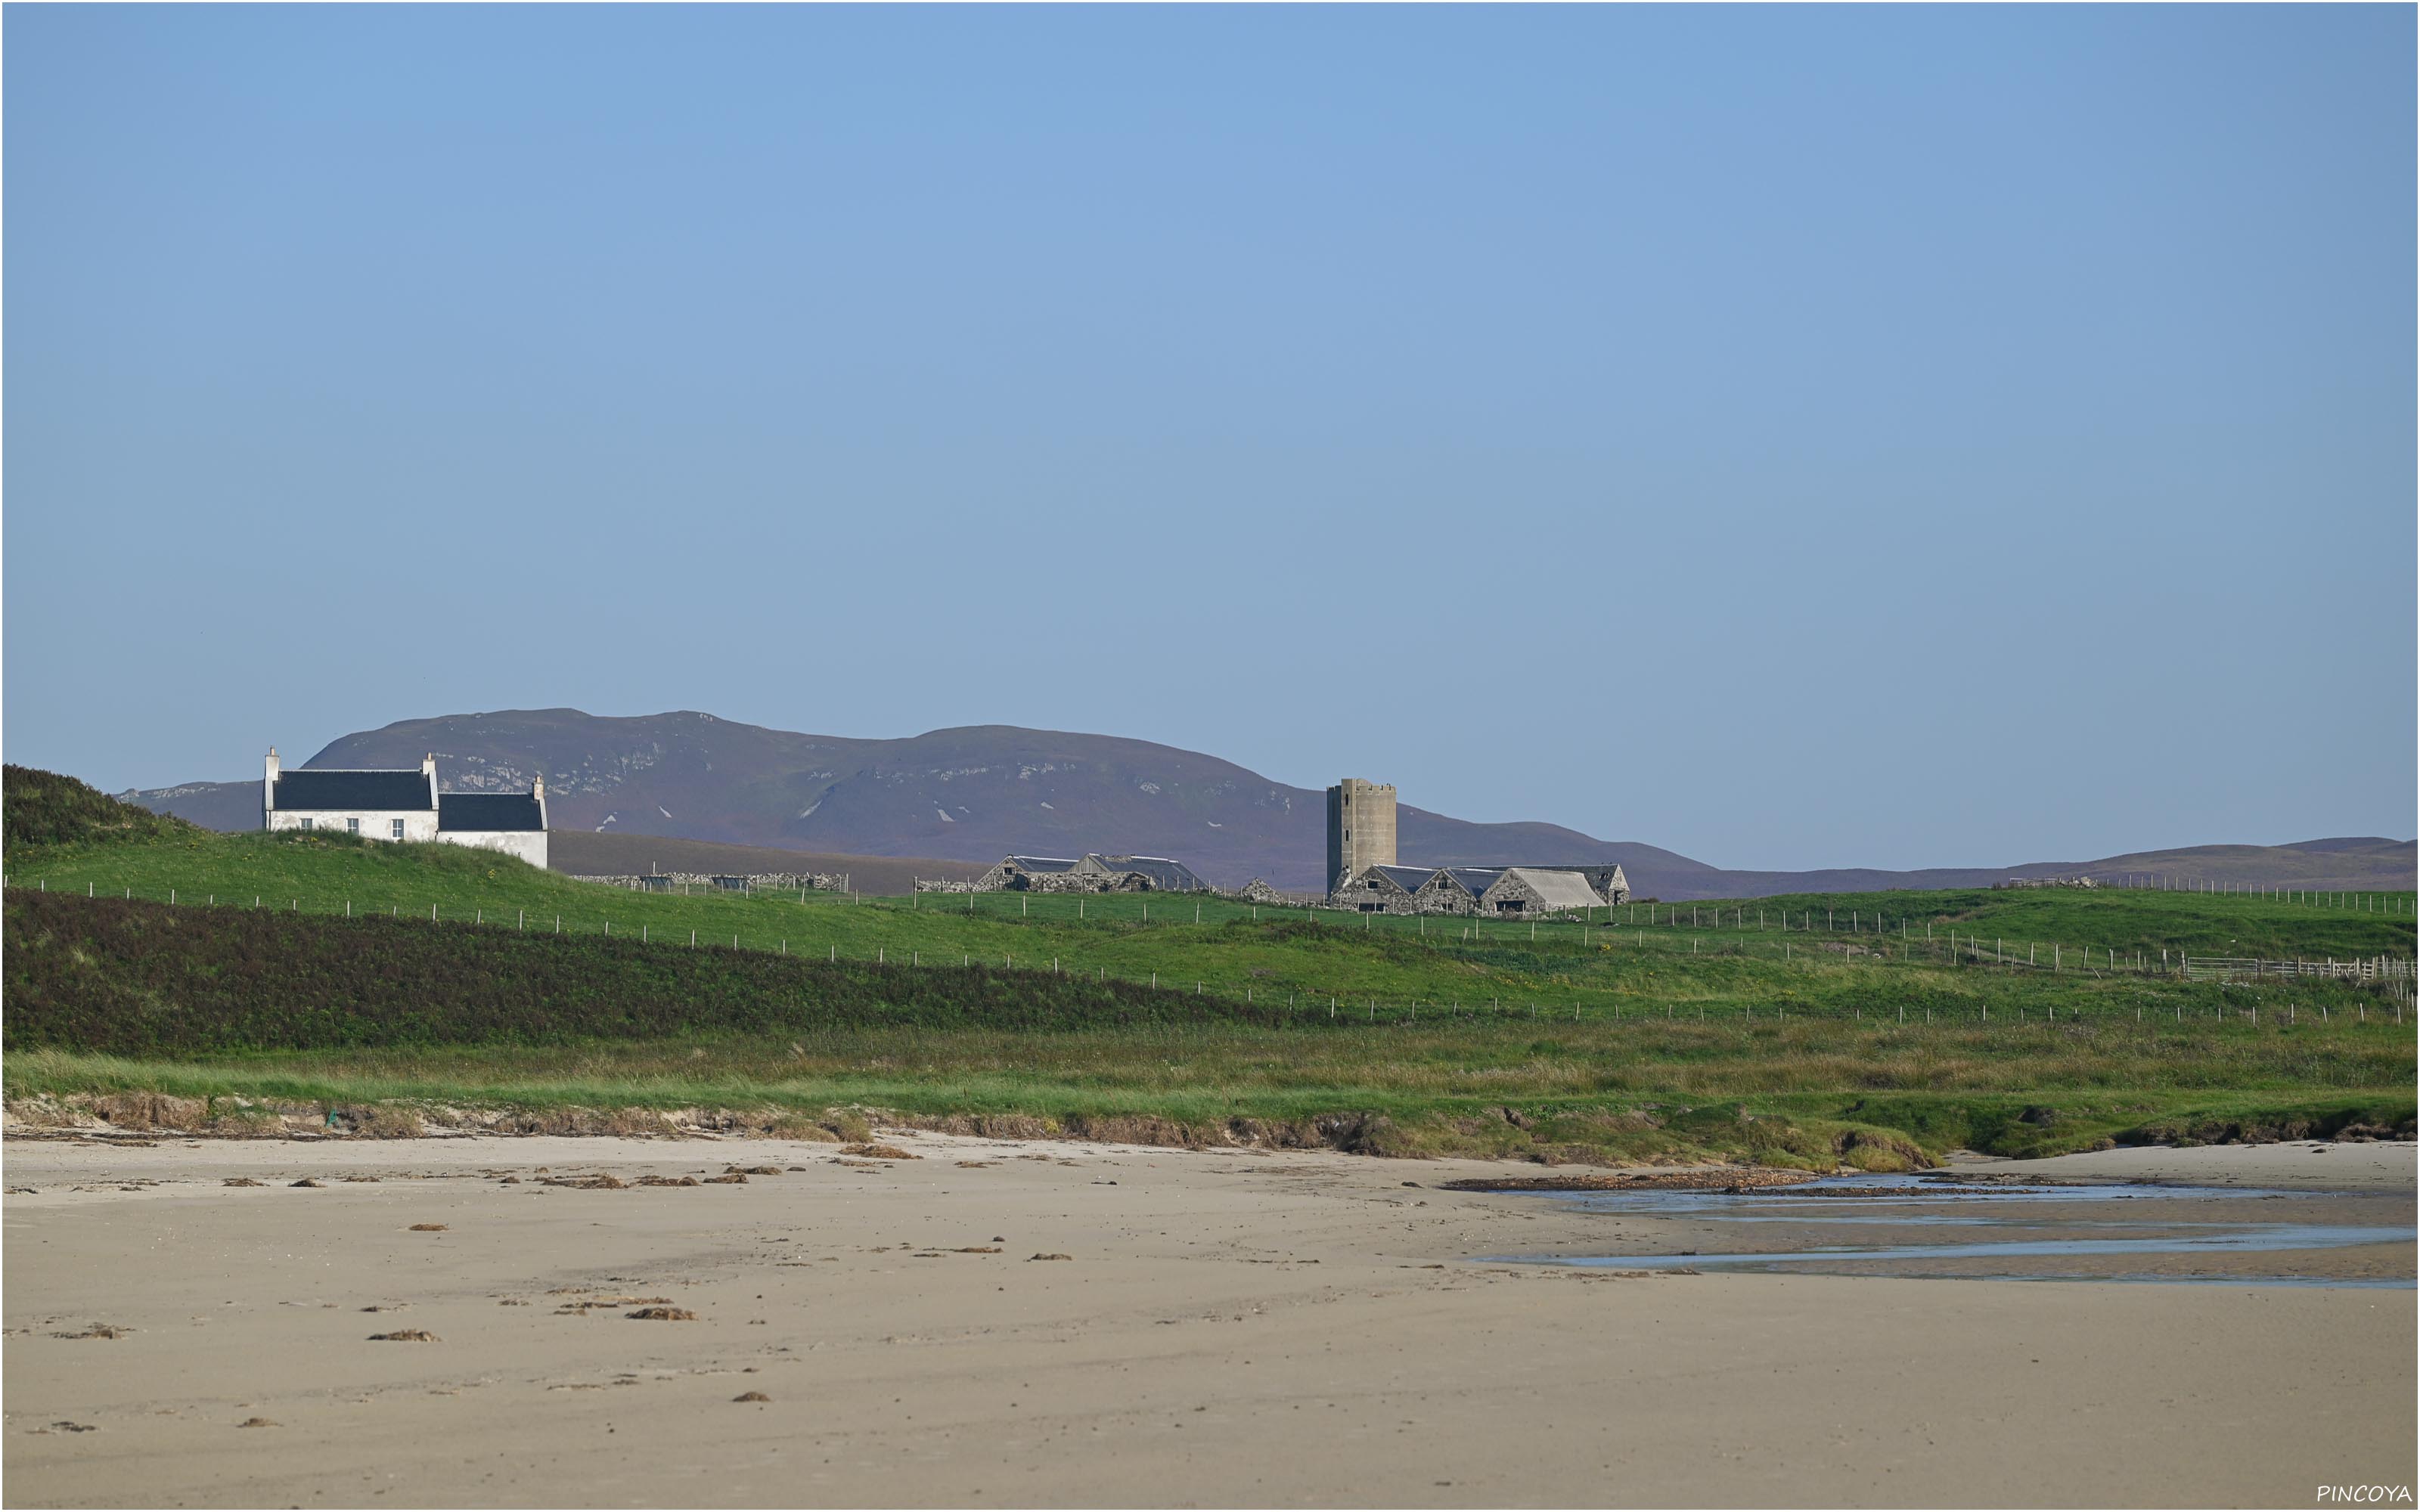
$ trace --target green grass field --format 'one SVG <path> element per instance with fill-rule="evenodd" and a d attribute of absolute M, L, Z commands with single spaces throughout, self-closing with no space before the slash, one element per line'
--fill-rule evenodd
<path fill-rule="evenodd" d="M 398 847 L 330 836 L 193 834 L 178 841 L 11 849 L 7 885 L 197 904 L 368 914 L 727 946 L 803 955 L 932 964 L 1041 964 L 1239 996 L 1435 1005 L 1486 1001 L 1570 1005 L 1631 997 L 1658 1001 L 1831 1000 L 1889 981 L 1902 991 L 1981 998 L 2078 992 L 2105 978 L 2157 978 L 2164 955 L 2335 959 L 2412 955 L 2411 895 L 2376 895 L 2379 912 L 2226 895 L 2049 889 L 1865 894 L 1600 909 L 1590 922 L 1427 919 L 1263 908 L 1179 895 L 936 894 L 887 899 L 825 893 L 664 896 L 582 884 L 496 856 L 449 847 Z"/>
<path fill-rule="evenodd" d="M 929 1118 L 1198 1138 L 1227 1131 L 1367 1149 L 1628 1158 L 1707 1155 L 1887 1165 L 1965 1145 L 2011 1152 L 2080 1148 L 2109 1139 L 2264 1137 L 2298 1131 L 2411 1131 L 2415 1053 L 2409 982 L 2186 980 L 2172 968 L 2180 956 L 2410 960 L 2413 939 L 2411 893 L 2311 903 L 2237 895 L 2065 889 L 1869 894 L 1600 909 L 1585 923 L 1388 918 L 1262 908 L 1177 896 L 1092 898 L 931 894 L 919 899 L 641 894 L 584 885 L 478 852 L 304 837 L 129 830 L 8 850 L 8 888 L 175 902 L 180 919 L 228 910 L 412 920 L 419 950 L 534 933 L 595 940 L 597 975 L 723 971 L 732 951 L 880 966 L 873 988 L 921 980 L 925 1004 L 971 964 L 1022 979 L 1051 1026 L 1014 1032 L 972 1019 L 833 1023 L 810 979 L 782 990 L 777 1033 L 755 1011 L 663 1038 L 107 1056 L 71 1043 L 8 1053 L 11 1099 L 127 1092 L 314 1105 L 382 1103 L 578 1109 L 714 1107 L 758 1110 L 766 1120 L 854 1105 Z M 1162 1005 L 1139 1021 L 1086 1026 L 1059 982 L 1131 982 Z"/>

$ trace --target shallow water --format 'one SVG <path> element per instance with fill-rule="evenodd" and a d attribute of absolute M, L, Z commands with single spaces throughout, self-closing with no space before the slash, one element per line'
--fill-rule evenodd
<path fill-rule="evenodd" d="M 1618 1252 L 1494 1257 L 1524 1263 L 1638 1271 L 1698 1269 L 1801 1273 L 1854 1273 L 1953 1278 L 2412 1287 L 2414 1236 L 2410 1202 L 2288 1192 L 2115 1183 L 1973 1187 L 1936 1176 L 1854 1176 L 1741 1193 L 1668 1191 L 1546 1194 L 1559 1207 L 1629 1225 Z M 1997 1231 L 1964 1242 L 1907 1242 L 1907 1229 L 1981 1228 Z M 1751 1234 L 1763 1249 L 1723 1246 L 1719 1239 Z M 2329 1253 L 2390 1244 L 2351 1260 Z M 1637 1243 L 1641 1221 L 1662 1243 Z M 2236 1257 L 2268 1257 L 2248 1266 Z"/>

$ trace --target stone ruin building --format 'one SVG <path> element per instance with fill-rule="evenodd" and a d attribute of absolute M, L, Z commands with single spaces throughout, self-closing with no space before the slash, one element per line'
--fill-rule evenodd
<path fill-rule="evenodd" d="M 1077 858 L 1010 856 L 982 875 L 971 887 L 977 891 L 1123 893 L 1161 891 L 1205 892 L 1215 889 L 1182 862 L 1164 857 L 1088 854 Z"/>
<path fill-rule="evenodd" d="M 1572 912 L 1626 902 L 1631 890 L 1621 867 L 1423 867 L 1400 865 L 1396 856 L 1396 789 L 1391 785 L 1347 779 L 1328 790 L 1329 906 L 1373 913 L 1533 916 Z"/>

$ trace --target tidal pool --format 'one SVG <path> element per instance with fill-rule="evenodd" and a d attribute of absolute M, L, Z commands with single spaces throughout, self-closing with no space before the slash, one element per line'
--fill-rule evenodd
<path fill-rule="evenodd" d="M 1831 1177 L 1797 1186 L 1740 1191 L 1593 1191 L 1522 1196 L 1605 1220 L 1609 1243 L 1580 1253 L 1492 1257 L 1497 1261 L 1630 1271 L 1709 1270 L 2004 1279 L 2412 1287 L 2416 1262 L 2412 1203 L 2409 1197 L 2118 1183 L 2007 1183 L 1937 1175 Z M 1942 1228 L 1983 1231 L 1952 1240 Z"/>

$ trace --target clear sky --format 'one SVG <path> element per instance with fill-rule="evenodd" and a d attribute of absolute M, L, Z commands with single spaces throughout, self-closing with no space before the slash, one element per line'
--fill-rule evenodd
<path fill-rule="evenodd" d="M 782 728 L 865 736 L 990 722 L 1114 733 L 1202 749 L 1305 786 L 1359 774 L 1462 818 L 1542 818 L 1734 866 L 1996 864 L 2164 845 L 2415 831 L 2414 23 L 2413 8 L 941 8 L 9 7 L 5 15 L 5 752 L 115 787 L 252 776 L 268 744 L 294 753 L 393 719 L 499 707 L 690 708 Z"/>

